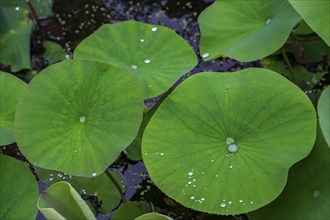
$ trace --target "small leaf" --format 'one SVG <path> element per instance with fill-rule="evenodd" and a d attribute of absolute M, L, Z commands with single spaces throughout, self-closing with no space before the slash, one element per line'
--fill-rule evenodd
<path fill-rule="evenodd" d="M 62 46 L 54 42 L 50 41 L 44 41 L 43 44 L 44 48 L 45 46 L 45 51 L 43 55 L 43 57 L 47 60 L 49 64 L 52 64 L 66 59 L 65 56 L 66 56 L 66 52 L 64 48 L 62 48 Z"/>
<path fill-rule="evenodd" d="M 281 192 L 285 185 L 289 168 L 295 163 L 308 155 L 314 144 L 316 133 L 316 114 L 313 106 L 308 97 L 299 88 L 277 73 L 268 70 L 256 68 L 251 68 L 232 73 L 220 73 L 210 72 L 197 74 L 189 78 L 179 85 L 164 101 L 151 119 L 145 130 L 142 142 L 142 155 L 150 177 L 161 190 L 176 201 L 190 208 L 205 212 L 217 214 L 236 214 L 245 213 L 260 208 L 275 199 Z"/>
<path fill-rule="evenodd" d="M 268 1 L 257 1 L 246 0 L 242 1 L 216 1 L 202 12 L 198 19 L 201 32 L 200 48 L 202 56 L 205 60 L 213 59 L 224 55 L 242 61 L 253 61 L 262 58 L 271 54 L 280 48 L 286 41 L 292 29 L 301 19 L 299 15 L 286 0 Z"/>
<path fill-rule="evenodd" d="M 289 0 L 289 2 L 294 8 L 302 17 L 309 26 L 326 42 L 329 47 L 330 45 L 330 10 L 330 1 L 328 0 L 315 0 L 311 1 L 301 0 Z"/>
<path fill-rule="evenodd" d="M 0 70 L 0 104 L 1 102 L 0 109 L 0 146 L 10 144 L 15 142 L 14 133 L 14 121 L 16 109 L 17 104 L 20 97 L 26 87 L 26 83 L 14 76 L 8 73 L 2 72 Z"/>
<path fill-rule="evenodd" d="M 143 214 L 150 212 L 150 207 L 148 203 L 144 201 L 138 202 L 134 202 L 128 201 L 130 202 L 125 203 L 117 209 L 111 219 L 114 220 L 123 220 L 134 219 L 138 217 Z"/>
<path fill-rule="evenodd" d="M 31 69 L 30 56 L 30 37 L 32 30 L 32 21 L 27 17 L 28 11 L 22 7 L 22 10 L 15 10 L 15 8 L 8 8 L 0 6 L 0 24 L 1 22 L 0 31 L 0 63 L 10 65 L 13 72 L 16 72 L 22 69 Z"/>
<path fill-rule="evenodd" d="M 86 203 L 69 183 L 63 181 L 54 184 L 41 193 L 37 203 L 38 208 L 47 219 L 96 219 Z"/>
<path fill-rule="evenodd" d="M 330 175 L 330 153 L 321 131 L 319 129 L 316 143 L 311 153 L 307 157 L 290 168 L 288 182 L 280 196 L 270 204 L 255 211 L 248 214 L 250 220 L 262 220 L 267 219 L 271 220 L 286 219 L 330 219 L 329 204 L 330 206 L 330 187 L 329 183 Z"/>
<path fill-rule="evenodd" d="M 0 177 L 0 204 L 1 210 L 0 215 L 0 219 L 35 219 L 37 215 L 37 209 L 36 205 L 39 193 L 37 181 L 27 165 L 22 162 L 10 157 L 0 154 L 0 170 L 1 168 Z"/>
<path fill-rule="evenodd" d="M 150 213 L 147 213 L 140 216 L 134 219 L 137 220 L 173 220 L 173 219 L 165 215 L 164 215 L 154 212 Z"/>
<path fill-rule="evenodd" d="M 163 26 L 147 24 L 135 21 L 125 21 L 114 24 L 106 24 L 102 26 L 90 36 L 83 40 L 77 47 L 74 52 L 74 59 L 94 60 L 99 62 L 103 62 L 126 70 L 133 74 L 141 83 L 144 87 L 145 91 L 144 96 L 145 98 L 157 96 L 172 86 L 180 76 L 191 70 L 197 63 L 196 55 L 188 43 L 172 30 Z"/>
<path fill-rule="evenodd" d="M 330 147 L 330 86 L 328 86 L 322 93 L 319 99 L 317 107 L 319 116 L 320 126 L 326 141 L 329 147 Z"/>
<path fill-rule="evenodd" d="M 125 71 L 97 62 L 77 60 L 67 60 L 53 65 L 45 69 L 32 79 L 22 96 L 18 104 L 15 121 L 15 133 L 18 146 L 26 158 L 38 167 L 54 170 L 76 176 L 90 177 L 99 175 L 104 172 L 109 165 L 116 160 L 121 151 L 127 147 L 137 135 L 143 113 L 143 106 L 142 91 L 140 86 L 133 76 Z"/>

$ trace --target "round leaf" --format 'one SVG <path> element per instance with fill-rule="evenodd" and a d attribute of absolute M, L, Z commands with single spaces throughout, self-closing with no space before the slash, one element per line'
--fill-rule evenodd
<path fill-rule="evenodd" d="M 14 133 L 14 121 L 16 108 L 18 101 L 26 86 L 24 82 L 16 77 L 8 73 L 2 72 L 0 70 L 0 104 L 1 102 L 0 109 L 0 145 L 7 145 L 15 142 Z"/>
<path fill-rule="evenodd" d="M 38 200 L 37 205 L 39 209 L 47 219 L 88 219 L 95 220 L 94 215 L 85 202 L 70 184 L 64 181 L 53 184 L 43 192 L 41 194 Z"/>
<path fill-rule="evenodd" d="M 147 213 L 140 216 L 134 219 L 137 220 L 173 220 L 173 219 L 165 215 L 160 214 L 155 212 L 150 212 L 152 213 Z"/>
<path fill-rule="evenodd" d="M 330 153 L 321 131 L 319 129 L 316 143 L 312 151 L 308 156 L 308 157 L 296 164 L 290 169 L 288 181 L 284 190 L 278 198 L 266 206 L 253 212 L 249 213 L 249 219 L 253 220 L 264 219 L 274 220 L 283 219 L 330 219 L 330 214 L 329 210 L 330 204 L 330 187 L 329 183 L 330 175 Z"/>
<path fill-rule="evenodd" d="M 314 108 L 307 96 L 296 86 L 280 75 L 271 71 L 257 68 L 251 68 L 233 73 L 202 73 L 189 78 L 177 87 L 164 101 L 147 126 L 142 141 L 142 153 L 144 161 L 151 178 L 159 188 L 169 196 L 185 206 L 204 212 L 219 214 L 232 214 L 245 213 L 263 206 L 276 198 L 283 189 L 286 182 L 289 167 L 306 156 L 311 150 L 314 143 L 316 130 L 316 116 Z"/>
<path fill-rule="evenodd" d="M 321 129 L 324 135 L 326 141 L 329 147 L 330 147 L 330 86 L 328 86 L 322 93 L 319 99 L 317 107 L 318 111 L 319 118 L 320 124 Z"/>
<path fill-rule="evenodd" d="M 191 47 L 178 35 L 174 31 L 162 26 L 142 23 L 135 21 L 126 21 L 114 24 L 105 24 L 94 33 L 79 44 L 75 50 L 74 57 L 76 59 L 93 60 L 106 63 L 126 70 L 130 72 L 140 80 L 145 90 L 144 97 L 153 97 L 158 95 L 166 90 L 175 83 L 180 76 L 189 71 L 197 64 L 197 59 L 195 54 Z"/>
<path fill-rule="evenodd" d="M 242 61 L 253 61 L 262 58 L 271 54 L 280 48 L 286 41 L 292 29 L 300 19 L 299 15 L 286 0 L 270 1 L 259 1 L 243 0 L 241 1 L 216 1 L 210 6 L 202 12 L 198 19 L 201 32 L 200 49 L 203 58 L 207 60 L 213 59 L 223 55 Z"/>
<path fill-rule="evenodd" d="M 8 156 L 0 155 L 1 170 L 0 175 L 0 204 L 1 210 L 0 215 L 0 219 L 35 219 L 37 215 L 37 209 L 36 205 L 39 193 L 37 181 L 27 165 L 22 162 Z"/>
<path fill-rule="evenodd" d="M 329 47 L 330 45 L 330 1 L 328 0 L 315 0 L 311 1 L 301 0 L 289 0 L 289 2 L 294 8 L 303 18 L 308 25 L 326 42 Z"/>
<path fill-rule="evenodd" d="M 150 207 L 148 203 L 144 201 L 138 202 L 134 202 L 128 201 L 130 202 L 125 203 L 117 209 L 111 219 L 114 220 L 134 219 L 137 217 L 138 217 L 143 214 L 150 212 Z"/>
<path fill-rule="evenodd" d="M 143 101 L 140 87 L 131 74 L 108 65 L 89 61 L 68 60 L 51 66 L 38 74 L 27 87 L 18 104 L 15 122 L 15 134 L 19 148 L 29 161 L 42 168 L 54 170 L 77 176 L 95 176 L 100 174 L 118 157 L 119 153 L 129 145 L 137 134 L 143 113 Z"/>

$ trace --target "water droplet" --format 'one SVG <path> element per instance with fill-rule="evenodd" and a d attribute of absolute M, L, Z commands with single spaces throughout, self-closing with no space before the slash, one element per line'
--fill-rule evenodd
<path fill-rule="evenodd" d="M 265 24 L 268 25 L 271 21 L 270 17 L 269 19 L 266 20 Z"/>
<path fill-rule="evenodd" d="M 251 204 L 253 204 L 252 200 L 250 203 Z"/>
<path fill-rule="evenodd" d="M 140 39 L 140 42 L 144 42 L 144 39 Z"/>
<path fill-rule="evenodd" d="M 226 205 L 226 203 L 221 203 L 220 205 L 223 209 Z"/>
<path fill-rule="evenodd" d="M 20 10 L 20 7 L 15 7 L 15 10 L 18 11 Z"/>
<path fill-rule="evenodd" d="M 206 198 L 201 198 L 201 201 L 204 201 L 205 199 Z"/>
<path fill-rule="evenodd" d="M 53 179 L 54 178 L 50 178 L 49 181 L 52 181 Z"/>
<path fill-rule="evenodd" d="M 223 91 L 226 93 L 230 92 L 229 91 L 229 89 L 227 88 Z"/>
<path fill-rule="evenodd" d="M 193 172 L 189 171 L 191 172 L 188 172 L 188 175 L 191 176 L 193 175 Z"/>
<path fill-rule="evenodd" d="M 227 137 L 226 140 L 226 144 L 229 145 L 235 143 L 235 142 L 234 138 L 230 137 Z"/>
<path fill-rule="evenodd" d="M 134 65 L 131 65 L 132 70 L 133 69 L 137 69 L 138 67 L 139 66 L 132 64 Z"/>
<path fill-rule="evenodd" d="M 189 181 L 186 183 L 190 184 L 193 182 Z"/>
<path fill-rule="evenodd" d="M 239 200 L 240 203 L 244 202 L 242 201 L 244 200 Z"/>
<path fill-rule="evenodd" d="M 212 159 L 211 162 L 214 162 L 214 159 Z"/>
<path fill-rule="evenodd" d="M 231 165 L 229 166 L 230 170 L 233 166 Z"/>
<path fill-rule="evenodd" d="M 146 59 L 143 61 L 147 64 L 151 62 L 151 60 L 150 59 Z"/>
<path fill-rule="evenodd" d="M 160 153 L 161 156 L 165 155 L 163 154 L 165 153 Z"/>
<path fill-rule="evenodd" d="M 154 32 L 155 32 L 159 29 L 156 27 L 152 27 L 151 31 L 152 30 Z"/>
<path fill-rule="evenodd" d="M 189 198 L 193 200 L 193 199 L 196 197 L 192 196 Z"/>
<path fill-rule="evenodd" d="M 94 171 L 92 174 L 93 177 L 97 175 L 96 174 Z"/>
<path fill-rule="evenodd" d="M 79 123 L 84 123 L 86 118 L 83 116 L 81 116 L 79 120 L 81 122 Z"/>
<path fill-rule="evenodd" d="M 238 150 L 238 146 L 235 144 L 233 143 L 229 145 L 228 148 L 228 152 L 231 153 L 236 153 Z"/>
<path fill-rule="evenodd" d="M 196 187 L 196 185 L 193 185 L 193 187 Z"/>
<path fill-rule="evenodd" d="M 218 176 L 218 174 L 214 176 L 217 178 Z"/>
<path fill-rule="evenodd" d="M 204 58 L 210 57 L 209 56 L 210 54 L 206 52 L 207 53 L 203 53 L 202 56 Z"/>
<path fill-rule="evenodd" d="M 315 198 L 319 196 L 320 195 L 320 191 L 319 190 L 315 190 L 313 194 L 313 195 Z"/>
<path fill-rule="evenodd" d="M 233 203 L 231 202 L 230 200 L 228 203 L 229 205 Z"/>

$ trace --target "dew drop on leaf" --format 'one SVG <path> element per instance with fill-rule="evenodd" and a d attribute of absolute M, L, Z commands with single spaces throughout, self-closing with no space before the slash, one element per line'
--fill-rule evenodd
<path fill-rule="evenodd" d="M 152 27 L 151 31 L 152 30 L 154 32 L 155 32 L 159 29 L 156 27 Z"/>
<path fill-rule="evenodd" d="M 191 176 L 193 175 L 193 172 L 189 171 L 191 172 L 188 172 L 188 175 Z"/>
<path fill-rule="evenodd" d="M 271 21 L 270 17 L 269 19 L 266 20 L 265 24 L 268 25 Z"/>
<path fill-rule="evenodd" d="M 93 177 L 97 175 L 96 174 L 94 171 L 92 174 Z"/>
<path fill-rule="evenodd" d="M 209 57 L 210 54 L 208 53 L 204 53 L 203 52 L 202 57 L 205 58 Z"/>
<path fill-rule="evenodd" d="M 140 39 L 140 42 L 144 42 L 144 39 Z"/>
<path fill-rule="evenodd" d="M 313 194 L 313 195 L 316 199 L 320 194 L 320 191 L 319 190 L 315 190 Z"/>
<path fill-rule="evenodd" d="M 150 59 L 146 59 L 143 61 L 147 64 L 151 62 L 151 60 Z"/>
<path fill-rule="evenodd" d="M 79 120 L 81 122 L 79 123 L 84 123 L 86 118 L 83 116 L 81 116 Z"/>
<path fill-rule="evenodd" d="M 231 153 L 236 153 L 238 150 L 238 146 L 235 144 L 233 143 L 229 145 L 228 148 L 228 152 Z"/>
<path fill-rule="evenodd" d="M 192 196 L 191 195 L 190 199 L 194 199 L 196 197 Z"/>
<path fill-rule="evenodd" d="M 222 203 L 219 205 L 223 208 L 226 207 L 226 203 L 222 202 L 224 203 Z"/>

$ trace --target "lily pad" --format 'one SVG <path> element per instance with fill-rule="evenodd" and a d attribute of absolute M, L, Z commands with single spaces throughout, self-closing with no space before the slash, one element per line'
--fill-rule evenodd
<path fill-rule="evenodd" d="M 44 48 L 45 46 L 45 51 L 43 55 L 43 56 L 48 62 L 48 64 L 52 64 L 66 59 L 66 56 L 67 54 L 64 48 L 62 48 L 62 46 L 57 43 L 50 41 L 44 41 L 43 44 Z"/>
<path fill-rule="evenodd" d="M 143 111 L 143 102 L 141 88 L 132 75 L 123 70 L 101 63 L 77 60 L 68 60 L 53 65 L 47 68 L 34 77 L 27 87 L 18 104 L 15 121 L 15 134 L 18 145 L 23 154 L 30 162 L 39 167 L 58 171 L 77 176 L 96 176 L 104 172 L 105 170 L 132 141 L 136 136 L 142 119 Z"/>
<path fill-rule="evenodd" d="M 295 163 L 308 155 L 314 144 L 316 133 L 316 114 L 313 106 L 309 99 L 299 88 L 283 77 L 273 71 L 256 68 L 251 68 L 232 73 L 218 73 L 212 72 L 196 74 L 183 82 L 166 98 L 152 118 L 146 128 L 142 142 L 142 153 L 144 161 L 151 178 L 158 187 L 171 198 L 186 206 L 200 211 L 217 214 L 234 214 L 245 213 L 261 207 L 275 199 L 283 189 L 285 185 L 289 168 Z"/>
<path fill-rule="evenodd" d="M 10 157 L 0 154 L 1 171 L 0 174 L 0 204 L 1 210 L 0 215 L 0 219 L 35 219 L 37 215 L 37 209 L 36 205 L 39 193 L 37 181 L 27 165 L 22 162 Z"/>
<path fill-rule="evenodd" d="M 326 42 L 329 47 L 330 45 L 330 10 L 330 1 L 326 0 L 316 0 L 312 1 L 300 0 L 287 0 L 302 17 L 309 26 Z"/>
<path fill-rule="evenodd" d="M 117 207 L 121 200 L 121 196 L 113 183 L 105 173 L 93 178 L 87 177 L 77 177 L 63 173 L 50 170 L 47 170 L 36 167 L 35 170 L 40 180 L 44 183 L 48 185 L 54 184 L 54 183 L 62 181 L 66 181 L 72 185 L 79 193 L 91 196 L 95 195 L 101 203 L 102 210 L 104 214 L 105 214 Z M 120 175 L 113 171 L 109 171 L 116 181 L 122 186 L 122 190 L 125 191 L 125 187 L 124 184 L 123 179 Z"/>
<path fill-rule="evenodd" d="M 95 32 L 80 43 L 75 50 L 74 55 L 74 59 L 93 60 L 106 63 L 127 70 L 137 77 L 144 87 L 145 91 L 144 98 L 157 96 L 166 90 L 174 84 L 180 76 L 191 70 L 197 63 L 196 55 L 188 43 L 172 30 L 163 26 L 147 24 L 135 21 L 125 21 L 114 24 L 106 24 L 102 26 Z"/>
<path fill-rule="evenodd" d="M 8 8 L 0 6 L 0 52 L 0 63 L 10 65 L 13 72 L 16 72 L 22 69 L 31 69 L 30 56 L 30 36 L 32 31 L 32 27 L 33 23 L 27 16 L 29 10 L 22 8 L 22 10 L 17 10 L 14 8 Z"/>
<path fill-rule="evenodd" d="M 49 16 L 53 14 L 51 9 L 52 7 L 52 0 L 41 0 L 43 1 L 37 0 L 30 0 L 30 1 L 34 8 L 36 12 L 37 16 Z M 30 9 L 26 1 L 20 0 L 9 1 L 7 0 L 0 0 L 0 5 L 3 6 L 13 9 L 17 10 L 15 11 L 26 10 L 30 10 Z"/>
<path fill-rule="evenodd" d="M 96 219 L 94 215 L 85 202 L 70 184 L 64 181 L 54 184 L 41 193 L 37 203 L 38 208 L 47 219 L 92 219 Z"/>
<path fill-rule="evenodd" d="M 299 15 L 286 0 L 270 1 L 259 1 L 244 0 L 240 1 L 216 1 L 202 12 L 198 19 L 201 32 L 200 48 L 202 56 L 206 61 L 221 56 L 227 56 L 242 61 L 253 61 L 268 56 L 280 48 L 286 41 L 292 29 L 301 19 Z"/>
<path fill-rule="evenodd" d="M 15 142 L 14 133 L 14 121 L 16 108 L 18 101 L 26 86 L 26 83 L 14 76 L 8 73 L 2 72 L 0 70 L 0 101 L 1 105 L 0 106 L 0 146 L 10 144 Z"/>
<path fill-rule="evenodd" d="M 154 212 L 150 213 L 147 213 L 140 216 L 134 219 L 137 220 L 173 220 L 173 219 L 165 215 L 164 215 Z"/>
<path fill-rule="evenodd" d="M 326 141 L 329 147 L 330 147 L 330 86 L 328 86 L 322 93 L 319 99 L 317 107 L 318 111 L 319 118 L 320 124 L 321 129 L 324 135 Z"/>
<path fill-rule="evenodd" d="M 312 151 L 308 156 L 308 157 L 296 164 L 291 169 L 290 167 L 288 182 L 284 190 L 278 198 L 268 205 L 248 214 L 250 220 L 259 220 L 267 219 L 271 220 L 286 219 L 303 219 L 307 220 L 314 219 L 330 219 L 330 214 L 329 210 L 330 204 L 330 187 L 329 183 L 330 175 L 330 153 L 321 131 L 319 129 L 316 143 Z"/>

